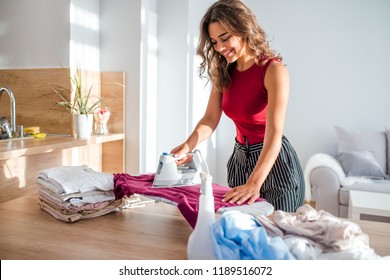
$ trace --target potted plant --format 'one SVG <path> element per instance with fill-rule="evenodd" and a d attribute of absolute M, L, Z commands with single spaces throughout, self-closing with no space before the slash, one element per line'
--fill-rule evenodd
<path fill-rule="evenodd" d="M 67 73 L 71 87 L 71 91 L 69 95 L 69 89 L 57 86 L 51 88 L 58 96 L 61 99 L 55 103 L 59 106 L 67 113 L 72 114 L 73 124 L 73 134 L 78 138 L 88 138 L 92 135 L 93 119 L 93 115 L 94 111 L 100 108 L 105 102 L 101 97 L 92 94 L 92 85 L 85 85 L 81 69 L 77 67 L 72 75 L 72 73 Z"/>

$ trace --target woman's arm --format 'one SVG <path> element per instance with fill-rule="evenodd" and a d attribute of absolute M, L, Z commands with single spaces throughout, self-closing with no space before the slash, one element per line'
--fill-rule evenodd
<path fill-rule="evenodd" d="M 272 62 L 268 68 L 265 77 L 265 84 L 268 94 L 268 104 L 266 120 L 266 128 L 263 148 L 256 165 L 246 184 L 237 187 L 227 192 L 223 201 L 236 202 L 240 204 L 246 201 L 249 203 L 253 203 L 259 196 L 261 186 L 268 175 L 277 158 L 281 148 L 281 143 L 283 134 L 286 112 L 288 101 L 290 86 L 289 76 L 287 70 L 283 64 L 278 62 Z"/>
<path fill-rule="evenodd" d="M 176 157 L 180 157 L 183 154 L 190 152 L 202 142 L 210 136 L 216 128 L 220 120 L 222 112 L 221 102 L 222 98 L 222 94 L 220 94 L 214 89 L 212 89 L 209 99 L 207 107 L 205 113 L 196 126 L 193 131 L 184 143 L 178 146 L 171 151 Z M 178 161 L 178 165 L 185 161 L 185 158 L 182 159 L 184 160 Z"/>

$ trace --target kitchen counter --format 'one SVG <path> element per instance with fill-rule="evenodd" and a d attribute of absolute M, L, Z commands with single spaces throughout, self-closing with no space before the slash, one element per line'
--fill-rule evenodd
<path fill-rule="evenodd" d="M 98 144 L 120 140 L 124 140 L 124 134 L 120 133 L 113 133 L 108 135 L 94 135 L 87 139 L 78 139 L 71 136 L 67 136 L 49 135 L 44 138 L 18 138 L 14 139 L 0 140 L 0 160 L 5 160 L 19 157 L 24 156 L 40 154 L 52 152 L 58 150 L 90 145 L 91 144 Z"/>
<path fill-rule="evenodd" d="M 109 123 L 110 135 L 94 135 L 87 139 L 76 139 L 70 135 L 72 127 L 72 117 L 59 110 L 53 110 L 54 99 L 45 97 L 46 94 L 52 94 L 51 83 L 67 89 L 70 85 L 68 79 L 64 79 L 64 68 L 59 68 L 6 69 L 0 70 L 0 82 L 7 85 L 14 92 L 17 111 L 16 122 L 24 125 L 25 128 L 39 125 L 40 131 L 47 133 L 46 138 L 28 138 L 22 139 L 0 140 L 0 203 L 35 193 L 36 189 L 35 181 L 37 173 L 44 169 L 59 166 L 66 166 L 87 165 L 94 170 L 113 173 L 119 173 L 125 171 L 125 105 L 125 73 L 121 71 L 100 72 L 94 71 L 84 71 L 90 82 L 96 83 L 99 95 L 109 102 L 111 113 Z M 8 119 L 9 103 L 0 101 L 0 112 L 3 112 Z"/>
<path fill-rule="evenodd" d="M 2 140 L 0 142 L 0 202 L 7 201 L 36 192 L 36 187 L 35 182 L 37 173 L 41 170 L 52 167 L 70 165 L 74 166 L 79 165 L 86 165 L 97 171 L 116 173 L 124 172 L 124 143 L 125 135 L 121 133 L 111 133 L 108 135 L 94 135 L 87 139 L 80 139 L 69 136 L 53 135 L 49 135 L 44 138 L 33 138 Z"/>

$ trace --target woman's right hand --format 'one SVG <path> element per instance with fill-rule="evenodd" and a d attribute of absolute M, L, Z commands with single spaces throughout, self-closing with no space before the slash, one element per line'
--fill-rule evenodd
<path fill-rule="evenodd" d="M 192 160 L 192 156 L 186 154 L 190 153 L 191 151 L 188 144 L 186 143 L 184 143 L 174 148 L 170 153 L 176 158 L 178 158 L 178 160 L 176 160 L 176 164 L 179 165 L 184 164 Z"/>

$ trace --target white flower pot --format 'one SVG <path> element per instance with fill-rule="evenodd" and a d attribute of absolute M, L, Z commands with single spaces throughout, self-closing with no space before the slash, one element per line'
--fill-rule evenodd
<path fill-rule="evenodd" d="M 73 133 L 76 138 L 86 139 L 91 137 L 93 125 L 93 114 L 73 114 Z"/>

